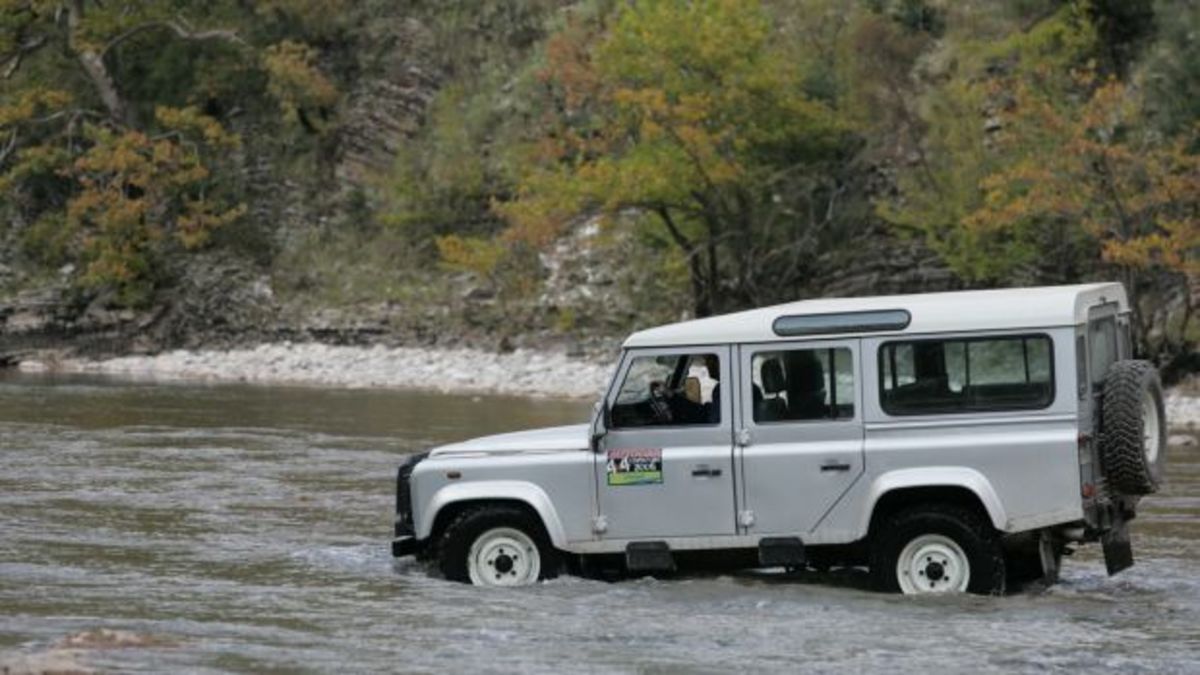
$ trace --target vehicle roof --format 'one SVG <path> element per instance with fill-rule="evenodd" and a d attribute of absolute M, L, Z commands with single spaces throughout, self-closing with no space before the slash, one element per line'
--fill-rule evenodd
<path fill-rule="evenodd" d="M 624 343 L 625 348 L 781 341 L 803 339 L 828 339 L 838 336 L 867 334 L 859 331 L 801 338 L 778 336 L 773 329 L 773 322 L 780 317 L 901 309 L 910 312 L 911 322 L 904 330 L 873 331 L 869 334 L 916 334 L 1045 328 L 1071 326 L 1086 323 L 1088 307 L 1107 302 L 1116 302 L 1120 313 L 1128 312 L 1128 304 L 1124 288 L 1119 282 L 1089 284 L 849 298 L 811 299 L 661 326 L 633 333 Z"/>

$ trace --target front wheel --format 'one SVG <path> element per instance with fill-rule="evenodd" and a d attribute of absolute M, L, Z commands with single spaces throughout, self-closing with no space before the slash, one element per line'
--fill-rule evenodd
<path fill-rule="evenodd" d="M 548 539 L 539 520 L 522 509 L 508 506 L 483 506 L 467 510 L 457 516 L 445 530 L 438 556 L 439 567 L 446 578 L 479 586 L 524 586 L 555 576 L 557 569 L 557 556 Z"/>
<path fill-rule="evenodd" d="M 948 504 L 933 504 L 905 510 L 888 519 L 878 531 L 872 546 L 870 569 L 877 587 L 881 590 L 911 595 L 968 592 L 978 594 L 1001 594 L 1005 588 L 1005 565 L 999 537 L 987 521 L 972 509 Z"/>

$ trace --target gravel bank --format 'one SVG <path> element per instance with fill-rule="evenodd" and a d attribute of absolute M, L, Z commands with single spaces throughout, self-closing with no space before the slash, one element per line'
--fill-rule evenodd
<path fill-rule="evenodd" d="M 1200 396 L 1185 394 L 1179 391 L 1170 391 L 1166 400 L 1166 416 L 1171 429 L 1186 430 L 1196 433 L 1200 432 Z"/>
<path fill-rule="evenodd" d="M 523 349 L 506 354 L 470 349 L 445 349 L 330 346 L 316 343 L 297 344 L 281 343 L 229 351 L 175 351 L 153 356 L 132 356 L 97 361 L 72 359 L 50 364 L 35 361 L 21 363 L 21 370 L 109 374 L 148 378 L 321 385 L 360 388 L 369 387 L 425 389 L 446 392 L 483 393 L 581 398 L 595 398 L 609 381 L 612 365 L 563 355 Z M 1200 432 L 1200 396 L 1177 389 L 1169 391 L 1166 402 L 1168 419 L 1173 429 Z"/>
<path fill-rule="evenodd" d="M 425 389 L 446 392 L 481 393 L 582 398 L 595 398 L 610 378 L 610 365 L 525 349 L 503 354 L 467 349 L 442 350 L 417 348 L 355 347 L 281 343 L 228 351 L 175 351 L 153 356 L 132 356 L 96 361 L 70 359 L 52 364 L 25 362 L 20 365 L 21 370 L 106 374 L 148 378 L 320 385 L 359 388 L 375 387 Z"/>

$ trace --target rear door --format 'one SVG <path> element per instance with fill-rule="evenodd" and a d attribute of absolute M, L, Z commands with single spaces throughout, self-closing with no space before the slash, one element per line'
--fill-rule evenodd
<path fill-rule="evenodd" d="M 861 372 L 858 340 L 829 341 L 746 345 L 739 348 L 740 391 L 737 421 L 740 439 L 745 442 L 737 451 L 742 484 L 743 522 L 753 522 L 747 532 L 754 534 L 802 534 L 814 530 L 824 516 L 864 472 L 864 436 L 859 399 Z"/>
<path fill-rule="evenodd" d="M 732 394 L 723 394 L 720 384 L 731 382 L 731 350 L 728 346 L 634 350 L 625 355 L 608 401 L 610 424 L 596 455 L 595 476 L 599 514 L 606 526 L 602 538 L 625 539 L 725 535 L 735 534 L 734 475 L 732 456 Z"/>

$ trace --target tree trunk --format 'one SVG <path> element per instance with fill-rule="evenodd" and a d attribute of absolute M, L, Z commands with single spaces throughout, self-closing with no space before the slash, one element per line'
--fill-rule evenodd
<path fill-rule="evenodd" d="M 111 76 L 100 52 L 84 47 L 77 42 L 76 37 L 84 11 L 84 0 L 72 0 L 69 6 L 67 19 L 68 29 L 68 46 L 75 55 L 114 122 L 124 125 L 129 123 L 128 109 Z"/>
<path fill-rule="evenodd" d="M 691 240 L 686 237 L 676 224 L 667 206 L 661 206 L 655 209 L 672 239 L 680 248 L 687 258 L 694 313 L 696 317 L 705 317 L 712 314 L 712 295 L 705 282 L 703 261 L 698 248 Z"/>

